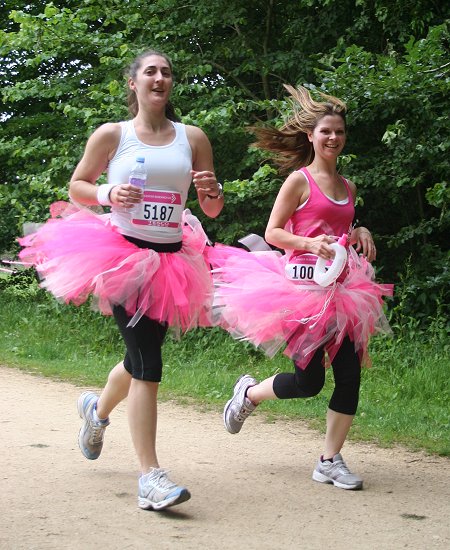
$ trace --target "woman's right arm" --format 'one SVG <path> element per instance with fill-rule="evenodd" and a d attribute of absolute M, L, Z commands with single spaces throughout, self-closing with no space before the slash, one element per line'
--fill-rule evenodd
<path fill-rule="evenodd" d="M 74 171 L 69 186 L 69 194 L 72 199 L 84 205 L 98 205 L 97 190 L 96 182 L 102 173 L 106 171 L 109 162 L 114 155 L 120 140 L 120 125 L 116 123 L 107 123 L 95 130 L 88 140 L 85 149 L 83 156 Z"/>

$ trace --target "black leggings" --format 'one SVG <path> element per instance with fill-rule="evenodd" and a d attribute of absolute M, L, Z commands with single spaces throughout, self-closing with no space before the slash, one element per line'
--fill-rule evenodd
<path fill-rule="evenodd" d="M 339 413 L 354 415 L 358 406 L 361 371 L 360 362 L 353 343 L 347 336 L 343 341 L 332 363 L 335 386 L 329 405 L 330 409 Z M 318 349 L 304 370 L 297 367 L 294 361 L 295 373 L 281 373 L 275 376 L 273 383 L 273 389 L 276 396 L 280 399 L 305 398 L 317 395 L 322 389 L 325 382 L 325 369 L 323 364 L 324 356 L 324 347 Z"/>
<path fill-rule="evenodd" d="M 134 327 L 127 327 L 128 324 L 132 317 L 128 315 L 122 306 L 113 306 L 113 314 L 126 346 L 126 353 L 124 359 L 124 368 L 136 379 L 154 382 L 160 382 L 162 377 L 162 346 L 167 330 L 167 326 L 161 324 L 155 320 L 149 318 L 144 315 Z"/>
<path fill-rule="evenodd" d="M 162 347 L 168 326 L 143 315 L 135 326 L 131 327 L 127 326 L 131 318 L 121 305 L 114 305 L 113 314 L 126 346 L 126 351 L 124 362 L 125 369 L 136 379 L 160 383 L 162 375 Z M 129 241 L 141 248 L 149 248 L 161 253 L 169 253 L 176 252 L 181 249 L 182 242 L 164 244 L 152 243 L 131 237 L 123 236 Z"/>

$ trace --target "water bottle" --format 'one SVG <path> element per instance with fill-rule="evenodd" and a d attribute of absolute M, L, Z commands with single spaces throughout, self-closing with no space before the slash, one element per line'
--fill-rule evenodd
<path fill-rule="evenodd" d="M 129 179 L 129 183 L 143 190 L 145 187 L 147 176 L 145 166 L 145 157 L 137 157 L 134 165 L 130 173 Z"/>
<path fill-rule="evenodd" d="M 129 183 L 134 186 L 139 188 L 144 191 L 146 183 L 147 176 L 145 166 L 145 157 L 137 157 L 134 165 L 130 173 L 129 179 Z M 133 212 L 139 211 L 139 203 L 133 208 Z"/>
<path fill-rule="evenodd" d="M 345 233 L 338 241 L 329 245 L 329 246 L 335 250 L 335 255 L 330 266 L 327 266 L 328 261 L 323 258 L 319 257 L 315 266 L 313 278 L 316 283 L 324 287 L 331 285 L 341 274 L 346 264 L 347 258 L 347 252 L 346 248 L 347 236 Z"/>

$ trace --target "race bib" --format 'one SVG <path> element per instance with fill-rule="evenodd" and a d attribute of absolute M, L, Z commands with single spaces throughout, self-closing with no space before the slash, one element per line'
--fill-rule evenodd
<path fill-rule="evenodd" d="M 303 255 L 292 258 L 290 262 L 286 264 L 285 269 L 285 274 L 288 279 L 293 281 L 306 282 L 313 282 L 314 268 L 318 258 L 317 256 L 310 254 L 303 254 Z"/>
<path fill-rule="evenodd" d="M 178 231 L 181 225 L 182 213 L 183 212 L 181 195 L 179 192 L 150 189 L 152 190 L 144 190 L 142 202 L 137 205 L 132 215 L 132 223 L 141 226 L 150 226 L 163 228 L 169 232 Z"/>

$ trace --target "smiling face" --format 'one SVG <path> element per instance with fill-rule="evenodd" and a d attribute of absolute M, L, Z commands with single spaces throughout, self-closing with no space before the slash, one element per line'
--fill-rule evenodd
<path fill-rule="evenodd" d="M 163 56 L 152 54 L 141 59 L 139 65 L 134 74 L 130 77 L 128 82 L 130 89 L 134 91 L 140 107 L 144 105 L 165 106 L 169 99 L 173 84 L 172 70 L 169 62 Z"/>
<path fill-rule="evenodd" d="M 313 144 L 315 155 L 318 155 L 324 158 L 337 158 L 342 151 L 346 141 L 346 129 L 344 119 L 339 115 L 327 115 L 320 119 L 314 129 L 307 133 L 309 141 Z"/>

